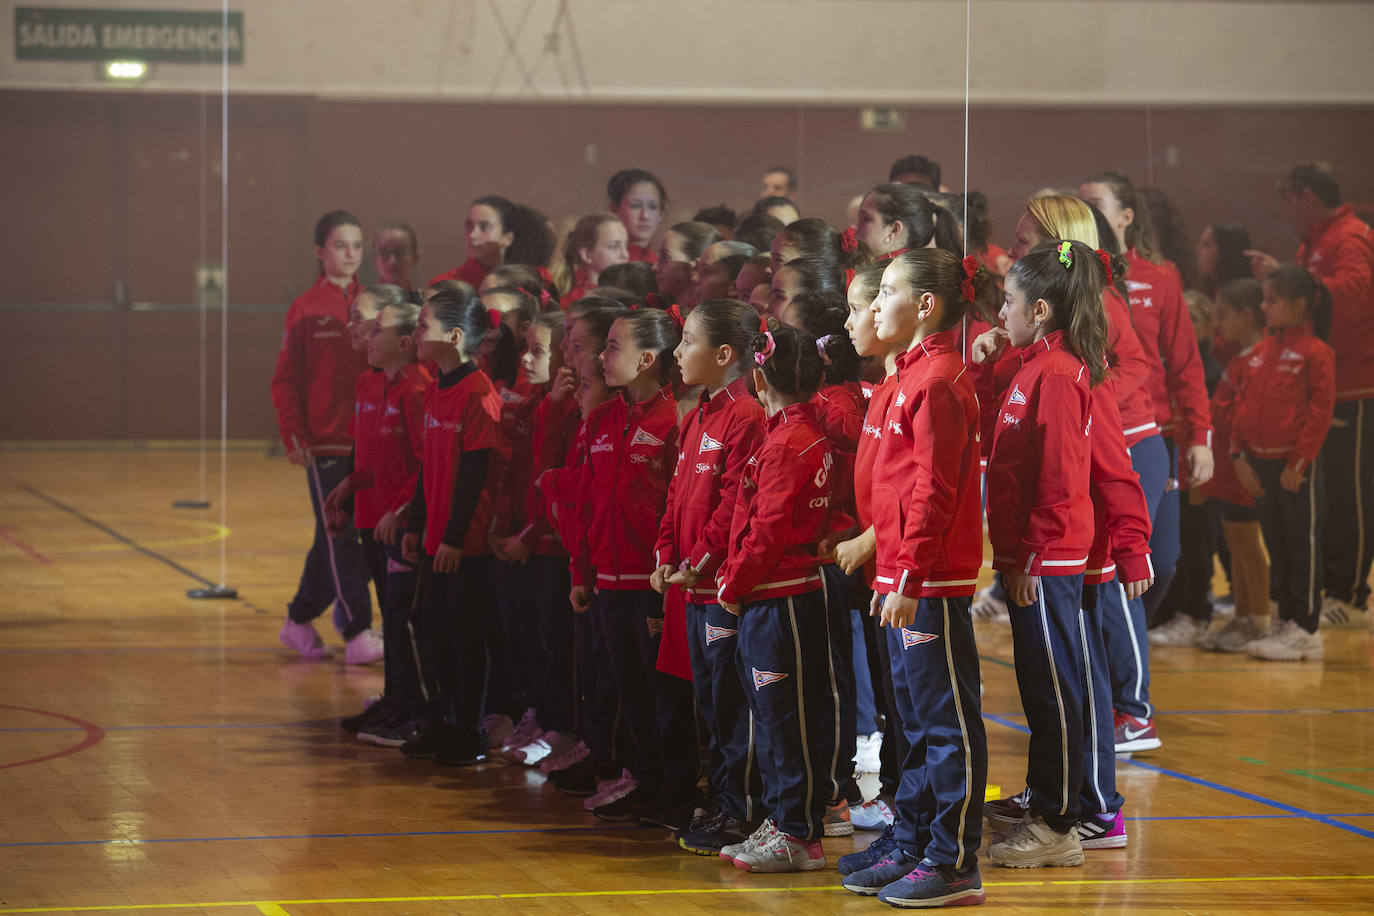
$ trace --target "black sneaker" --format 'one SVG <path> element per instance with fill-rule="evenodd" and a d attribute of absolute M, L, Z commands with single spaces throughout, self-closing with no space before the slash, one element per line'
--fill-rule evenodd
<path fill-rule="evenodd" d="M 690 803 L 677 804 L 655 800 L 650 800 L 635 805 L 632 811 L 633 819 L 642 825 L 663 827 L 674 832 L 675 837 L 682 832 L 693 821 L 694 806 Z"/>
<path fill-rule="evenodd" d="M 888 825 L 880 835 L 866 849 L 842 856 L 837 863 L 839 873 L 846 876 L 872 867 L 897 848 L 893 825 Z"/>
<path fill-rule="evenodd" d="M 417 724 L 404 714 L 383 722 L 374 721 L 365 725 L 358 730 L 356 738 L 361 743 L 370 743 L 382 747 L 399 748 L 420 733 Z"/>
<path fill-rule="evenodd" d="M 691 818 L 686 826 L 674 831 L 674 839 L 679 840 L 686 834 L 705 830 L 708 824 L 712 823 L 722 816 L 721 808 L 714 802 L 699 796 L 695 803 Z"/>
<path fill-rule="evenodd" d="M 339 720 L 340 727 L 345 731 L 356 734 L 362 727 L 376 721 L 385 721 L 394 715 L 397 711 L 393 702 L 389 697 L 382 696 L 359 713 L 344 717 Z"/>
<path fill-rule="evenodd" d="M 647 801 L 647 794 L 637 787 L 625 795 L 619 798 L 595 808 L 591 813 L 599 820 L 614 822 L 623 822 L 635 820 L 635 810 L 637 806 L 644 807 Z"/>
<path fill-rule="evenodd" d="M 408 757 L 419 759 L 425 759 L 432 758 L 439 747 L 447 740 L 450 733 L 456 726 L 441 720 L 424 727 L 412 738 L 404 742 L 400 747 L 401 752 Z"/>
<path fill-rule="evenodd" d="M 436 764 L 443 766 L 471 766 L 485 759 L 489 750 L 487 733 L 481 728 L 457 726 L 435 750 L 432 757 Z"/>
<path fill-rule="evenodd" d="M 601 769 L 596 761 L 589 757 L 571 767 L 549 774 L 548 781 L 559 791 L 568 795 L 584 797 L 594 795 L 598 791 L 597 780 Z"/>
<path fill-rule="evenodd" d="M 681 832 L 677 839 L 679 844 L 684 850 L 703 856 L 718 857 L 721 849 L 725 846 L 744 842 L 757 826 L 731 817 L 723 812 L 717 812 L 716 816 L 701 825 L 699 829 Z"/>

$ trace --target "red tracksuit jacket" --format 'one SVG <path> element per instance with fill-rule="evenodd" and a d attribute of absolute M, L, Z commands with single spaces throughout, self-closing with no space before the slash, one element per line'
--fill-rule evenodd
<path fill-rule="evenodd" d="M 423 453 L 425 396 L 433 379 L 423 366 L 412 364 L 402 368 L 394 379 L 388 379 L 385 372 L 369 370 L 358 377 L 353 428 L 355 447 L 355 469 L 349 477 L 356 490 L 354 498 L 355 524 L 359 529 L 372 529 L 388 511 L 402 516 L 412 496 Z"/>
<path fill-rule="evenodd" d="M 1152 528 L 1146 499 L 1139 483 L 1139 475 L 1134 471 L 1122 429 L 1122 419 L 1118 409 L 1114 379 L 1110 379 L 1092 390 L 1092 426 L 1090 438 L 1090 462 L 1091 496 L 1095 521 L 1095 534 L 1084 576 L 1086 585 L 1101 584 L 1120 574 L 1122 582 L 1139 581 L 1154 577 L 1149 545 Z"/>
<path fill-rule="evenodd" d="M 1295 260 L 1326 285 L 1332 296 L 1332 346 L 1336 353 L 1336 401 L 1346 401 L 1374 397 L 1374 230 L 1354 215 L 1350 206 L 1345 204 L 1315 226 L 1297 253 Z"/>
<path fill-rule="evenodd" d="M 1155 264 L 1139 256 L 1134 248 L 1127 253 L 1129 268 L 1126 281 L 1129 294 L 1131 319 L 1140 342 L 1152 367 L 1147 385 L 1155 408 L 1155 421 L 1162 432 L 1173 432 L 1173 438 L 1182 447 L 1211 444 L 1211 420 L 1200 354 L 1195 333 L 1184 304 L 1177 273 L 1168 266 Z M 1173 430 L 1172 403 L 1177 405 L 1180 419 L 1179 428 Z"/>
<path fill-rule="evenodd" d="M 627 248 L 628 260 L 632 262 L 641 262 L 649 264 L 656 264 L 658 261 L 658 254 L 652 246 L 643 246 L 633 243 L 628 243 Z"/>
<path fill-rule="evenodd" d="M 533 480 L 534 466 L 533 433 L 537 412 L 547 390 L 541 386 L 531 386 L 523 380 L 523 372 L 514 385 L 495 384 L 502 399 L 502 431 L 503 451 L 506 455 L 501 476 L 493 482 L 494 497 L 493 532 L 502 538 L 528 530 L 528 495 Z"/>
<path fill-rule="evenodd" d="M 536 486 L 540 493 L 541 504 L 550 525 L 558 534 L 560 541 L 569 557 L 581 541 L 584 531 L 579 510 L 578 497 L 588 458 L 589 432 L 587 422 L 578 412 L 574 415 L 579 419 L 563 465 L 547 469 L 536 478 Z"/>
<path fill-rule="evenodd" d="M 854 497 L 854 468 L 858 442 L 861 436 L 866 409 L 861 388 L 855 381 L 822 387 L 811 399 L 817 407 L 817 419 L 823 431 L 830 438 L 835 465 L 833 491 L 835 508 L 851 517 L 855 516 Z"/>
<path fill-rule="evenodd" d="M 855 516 L 861 533 L 873 525 L 872 494 L 879 445 L 888 407 L 900 387 L 900 379 L 894 374 L 886 377 L 872 388 L 856 453 L 854 469 Z M 864 566 L 865 579 L 871 589 L 876 577 L 876 561 L 871 561 Z"/>
<path fill-rule="evenodd" d="M 426 509 L 424 547 L 426 555 L 434 555 L 442 542 L 449 521 L 456 475 L 462 454 L 489 448 L 488 482 L 499 459 L 501 401 L 489 378 L 476 368 L 452 387 L 441 388 L 437 381 L 428 388 L 424 404 L 423 479 Z M 464 555 L 485 555 L 491 553 L 487 538 L 492 516 L 492 490 L 484 484 L 483 492 L 461 547 Z"/>
<path fill-rule="evenodd" d="M 1088 370 L 1066 346 L 1062 331 L 1055 331 L 1021 351 L 1021 366 L 1003 399 L 987 469 L 988 525 L 996 569 L 1039 575 L 1073 575 L 1084 571 L 1093 539 L 1094 523 L 1089 487 L 1092 404 Z"/>
<path fill-rule="evenodd" d="M 1240 484 L 1231 456 L 1231 432 L 1244 383 L 1245 367 L 1254 346 L 1242 350 L 1229 360 L 1211 398 L 1211 408 L 1214 426 L 1215 466 L 1213 477 L 1201 488 L 1207 496 L 1240 506 L 1253 506 L 1253 496 Z"/>
<path fill-rule="evenodd" d="M 872 508 L 877 547 L 875 591 L 912 598 L 973 595 L 983 555 L 978 400 L 958 347 L 958 330 L 947 330 L 926 337 L 897 359 L 899 387 L 888 408 L 881 432 L 872 489 Z"/>
<path fill-rule="evenodd" d="M 522 542 L 536 555 L 568 557 L 557 523 L 557 513 L 538 482 L 546 470 L 563 471 L 565 466 L 575 460 L 572 445 L 582 424 L 577 401 L 570 396 L 562 401 L 553 401 L 546 395 L 538 399 L 533 421 L 531 442 L 532 462 L 529 484 L 526 495 L 526 525 L 519 533 Z M 575 486 L 571 492 L 575 497 Z"/>
<path fill-rule="evenodd" d="M 469 284 L 474 290 L 478 289 L 492 269 L 469 257 L 463 264 L 456 268 L 436 276 L 429 281 L 427 285 L 431 287 L 444 280 L 457 280 Z"/>
<path fill-rule="evenodd" d="M 353 447 L 348 430 L 352 412 L 355 379 L 368 368 L 365 354 L 353 351 L 347 326 L 350 302 L 361 288 L 355 280 L 345 291 L 322 275 L 313 287 L 293 302 L 288 311 L 283 343 L 270 386 L 282 441 L 288 452 L 308 447 L 317 455 L 348 455 Z"/>
<path fill-rule="evenodd" d="M 718 600 L 734 604 L 742 604 L 823 589 L 816 552 L 817 545 L 830 531 L 833 460 L 830 441 L 820 427 L 813 402 L 791 404 L 768 419 L 766 439 L 748 462 L 732 518 L 728 556 L 720 570 Z"/>
<path fill-rule="evenodd" d="M 671 386 L 666 386 L 645 402 L 632 404 L 622 395 L 599 406 L 587 417 L 588 457 L 581 476 L 578 499 L 581 534 L 572 565 L 572 583 L 610 590 L 647 590 L 654 567 L 654 547 L 677 454 L 677 424 L 676 403 Z"/>
<path fill-rule="evenodd" d="M 704 391 L 696 409 L 689 412 L 680 424 L 678 458 L 655 548 L 655 565 L 678 565 L 682 560 L 700 573 L 699 587 L 686 589 L 687 600 L 698 605 L 716 602 L 715 575 L 725 557 L 735 502 L 748 459 L 753 456 L 765 437 L 765 418 L 763 408 L 750 392 L 748 376 L 743 376 L 722 389 L 714 398 Z"/>
<path fill-rule="evenodd" d="M 1312 334 L 1307 326 L 1299 325 L 1272 332 L 1255 345 L 1247 358 L 1243 386 L 1232 430 L 1231 453 L 1251 455 L 1262 459 L 1287 458 L 1289 469 L 1302 470 L 1318 457 L 1332 419 L 1335 394 L 1334 354 L 1330 346 Z"/>
<path fill-rule="evenodd" d="M 1107 317 L 1108 339 L 1107 354 L 1115 401 L 1122 424 L 1122 431 L 1128 447 L 1158 432 L 1155 406 L 1149 382 L 1152 364 L 1143 347 L 1132 323 L 1131 313 L 1127 304 L 1114 289 L 1109 288 L 1104 296 L 1104 309 Z"/>

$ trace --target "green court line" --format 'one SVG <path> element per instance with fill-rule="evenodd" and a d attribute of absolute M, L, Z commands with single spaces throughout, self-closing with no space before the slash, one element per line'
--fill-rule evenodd
<path fill-rule="evenodd" d="M 1325 784 L 1367 795 L 1374 796 L 1374 789 L 1358 786 L 1325 776 L 1317 775 L 1321 770 L 1301 769 L 1290 769 L 1283 772 Z M 1333 772 L 1343 772 L 1350 771 L 1359 772 L 1368 771 L 1373 768 L 1351 768 L 1347 770 L 1329 770 Z"/>

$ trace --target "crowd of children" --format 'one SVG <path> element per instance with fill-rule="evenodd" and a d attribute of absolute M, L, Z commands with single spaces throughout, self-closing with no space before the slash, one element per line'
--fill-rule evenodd
<path fill-rule="evenodd" d="M 978 855 L 1005 867 L 1080 866 L 1085 852 L 1128 843 L 1114 757 L 1160 747 L 1149 695 L 1149 644 L 1194 645 L 1269 659 L 1321 659 L 1320 626 L 1367 626 L 1374 490 L 1363 410 L 1374 389 L 1374 244 L 1323 166 L 1297 165 L 1279 186 L 1285 214 L 1302 241 L 1295 264 L 1279 265 L 1235 226 L 1208 225 L 1193 263 L 1175 264 L 1177 222 L 1161 195 L 1111 171 L 1029 199 L 1010 252 L 991 244 L 984 196 L 944 191 L 935 162 L 913 155 L 855 204 L 848 229 L 799 213 L 793 172 L 772 168 L 750 213 L 713 208 L 659 232 L 669 197 L 654 174 L 629 168 L 609 179 L 606 212 L 581 217 L 560 247 L 544 214 L 493 194 L 474 199 L 466 218 L 468 260 L 416 289 L 419 238 L 405 223 L 386 224 L 374 236 L 377 285 L 359 286 L 364 230 L 347 211 L 326 213 L 315 230 L 319 281 L 292 305 L 272 391 L 288 456 L 306 470 L 317 530 L 280 639 L 308 658 L 329 654 L 312 620 L 332 605 L 349 664 L 385 660 L 383 695 L 341 724 L 360 740 L 453 767 L 494 759 L 537 768 L 597 818 L 664 826 L 685 850 L 759 873 L 825 868 L 822 838 L 872 828 L 878 837 L 837 863 L 847 889 L 905 907 L 982 903 Z M 988 761 L 974 620 L 1002 617 L 1010 624 L 1017 680 L 1030 734 L 1025 791 L 984 805 Z M 857 680 L 870 677 L 887 718 L 881 798 L 864 799 L 855 777 Z M 1235 617 L 1211 626 L 1214 552 L 1231 584 Z M 851 611 L 861 611 L 869 669 L 855 672 Z M 986 525 L 995 581 L 979 593 Z M 1206 292 L 1185 297 L 1183 273 L 1196 271 Z M 371 627 L 370 580 L 382 615 L 381 634 Z"/>

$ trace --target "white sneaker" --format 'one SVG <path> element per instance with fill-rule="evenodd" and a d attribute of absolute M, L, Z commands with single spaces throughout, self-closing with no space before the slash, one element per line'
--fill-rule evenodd
<path fill-rule="evenodd" d="M 545 731 L 536 739 L 513 752 L 512 757 L 528 766 L 536 766 L 546 759 L 562 755 L 579 743 L 576 735 L 559 733 L 555 731 Z"/>
<path fill-rule="evenodd" d="M 499 754 L 503 759 L 518 761 L 515 752 L 537 739 L 542 733 L 537 720 L 537 712 L 532 708 L 528 708 L 513 729 L 506 737 L 500 749 Z"/>
<path fill-rule="evenodd" d="M 856 776 L 867 773 L 879 773 L 881 765 L 882 732 L 875 732 L 870 735 L 859 735 L 857 739 L 857 751 L 854 759 Z"/>
<path fill-rule="evenodd" d="M 1212 608 L 1214 618 L 1221 618 L 1233 616 L 1235 612 L 1235 603 L 1233 594 L 1218 597 L 1209 592 L 1208 600 Z"/>
<path fill-rule="evenodd" d="M 990 585 L 978 591 L 971 605 L 970 612 L 973 619 L 977 620 L 998 622 L 1009 622 L 1008 607 L 1005 598 L 994 594 L 994 586 Z"/>
<path fill-rule="evenodd" d="M 888 805 L 880 799 L 874 799 L 857 806 L 850 806 L 850 819 L 854 830 L 881 831 L 895 822 L 895 816 Z"/>
<path fill-rule="evenodd" d="M 719 854 L 721 858 L 732 861 L 735 857 L 753 849 L 765 842 L 770 835 L 777 830 L 771 819 L 765 819 L 753 833 L 741 843 L 735 844 L 727 844 L 721 848 Z"/>
<path fill-rule="evenodd" d="M 345 658 L 346 663 L 352 665 L 360 665 L 367 664 L 384 659 L 384 646 L 381 634 L 370 628 L 357 634 L 346 643 Z"/>
<path fill-rule="evenodd" d="M 331 653 L 312 623 L 298 623 L 287 618 L 279 632 L 279 638 L 282 644 L 299 652 L 305 659 L 321 659 L 329 657 Z"/>
<path fill-rule="evenodd" d="M 733 856 L 735 866 L 744 870 L 757 873 L 783 873 L 818 870 L 825 867 L 826 861 L 820 840 L 806 841 L 800 840 L 774 829 L 763 841 Z"/>
<path fill-rule="evenodd" d="M 1065 834 L 1059 834 L 1047 825 L 1041 817 L 1037 816 L 1023 821 L 999 837 L 988 849 L 988 859 L 999 865 L 1018 868 L 1053 867 L 1070 867 L 1083 865 L 1084 858 L 1078 832 L 1072 829 Z"/>
<path fill-rule="evenodd" d="M 627 795 L 638 785 L 628 769 L 623 769 L 620 777 L 607 783 L 603 788 L 599 783 L 600 792 L 584 800 L 584 808 L 590 811 L 617 800 Z"/>
<path fill-rule="evenodd" d="M 1208 625 L 1187 614 L 1178 613 L 1167 622 L 1149 631 L 1148 636 L 1150 645 L 1187 647 L 1197 645 L 1198 641 L 1206 631 Z"/>
<path fill-rule="evenodd" d="M 1358 608 L 1347 602 L 1327 597 L 1323 603 L 1320 619 L 1320 628 L 1325 629 L 1369 630 L 1371 615 L 1368 606 Z"/>
<path fill-rule="evenodd" d="M 1290 620 L 1284 620 L 1274 634 L 1251 644 L 1247 647 L 1250 655 L 1259 659 L 1282 661 L 1321 660 L 1324 654 L 1324 647 L 1320 633 L 1309 633 Z"/>
<path fill-rule="evenodd" d="M 1208 633 L 1199 642 L 1199 646 L 1207 650 L 1233 653 L 1245 652 L 1248 644 L 1269 635 L 1268 618 L 1256 618 L 1245 614 L 1234 617 L 1219 629 Z"/>

